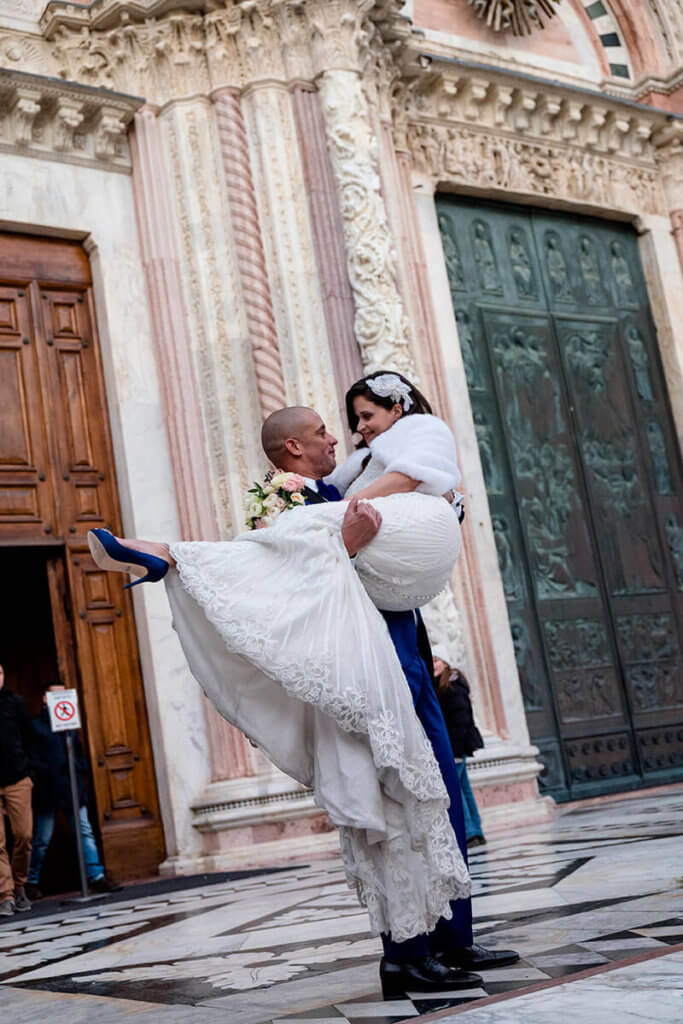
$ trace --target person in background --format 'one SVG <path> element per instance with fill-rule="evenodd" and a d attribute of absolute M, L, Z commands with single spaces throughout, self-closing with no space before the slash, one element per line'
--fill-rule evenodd
<path fill-rule="evenodd" d="M 458 769 L 461 787 L 468 848 L 485 844 L 481 820 L 467 773 L 466 757 L 472 755 L 476 750 L 484 747 L 484 741 L 475 723 L 470 697 L 470 688 L 466 678 L 460 670 L 451 668 L 447 648 L 441 643 L 433 647 L 433 667 L 436 690 L 445 721 L 451 745 Z"/>
<path fill-rule="evenodd" d="M 32 823 L 31 791 L 32 781 L 30 773 L 32 736 L 29 714 L 23 698 L 5 688 L 4 668 L 0 664 L 0 917 L 12 916 L 16 912 L 31 910 L 31 903 L 26 895 L 25 886 L 31 853 Z M 11 866 L 7 852 L 5 814 L 11 825 L 14 844 Z"/>
<path fill-rule="evenodd" d="M 32 852 L 26 888 L 31 899 L 39 899 L 42 895 L 39 884 L 42 867 L 53 834 L 58 810 L 64 811 L 73 829 L 73 817 L 65 733 L 51 731 L 46 694 L 66 689 L 63 685 L 53 683 L 47 685 L 43 698 L 44 708 L 32 721 L 34 740 L 33 746 L 36 765 L 36 774 L 33 801 L 35 821 Z M 87 765 L 79 737 L 75 734 L 73 743 L 80 812 L 80 826 L 88 884 L 91 891 L 106 893 L 122 890 L 122 885 L 107 877 L 100 859 L 87 808 Z"/>

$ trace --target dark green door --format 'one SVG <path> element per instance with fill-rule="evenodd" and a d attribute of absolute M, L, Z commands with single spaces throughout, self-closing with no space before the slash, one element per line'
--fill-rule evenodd
<path fill-rule="evenodd" d="M 544 763 L 542 786 L 560 800 L 683 778 L 683 530 L 681 469 L 634 230 L 624 225 L 506 207 L 502 208 L 439 197 L 438 215 L 529 726 Z"/>

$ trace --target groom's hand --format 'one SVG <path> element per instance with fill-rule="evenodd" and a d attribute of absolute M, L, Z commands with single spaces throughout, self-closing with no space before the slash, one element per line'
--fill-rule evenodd
<path fill-rule="evenodd" d="M 375 537 L 381 525 L 382 517 L 375 507 L 368 502 L 352 497 L 349 502 L 342 524 L 342 538 L 348 554 L 352 557 Z"/>

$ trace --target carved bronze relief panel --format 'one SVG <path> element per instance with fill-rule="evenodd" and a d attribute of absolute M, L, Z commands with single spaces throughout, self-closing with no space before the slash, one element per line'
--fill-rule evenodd
<path fill-rule="evenodd" d="M 636 786 L 648 780 L 683 776 L 683 703 L 681 626 L 683 591 L 683 523 L 680 467 L 634 231 L 627 226 L 464 202 L 445 197 L 438 199 L 439 222 L 500 567 L 530 732 L 546 765 L 540 784 L 559 799 Z"/>

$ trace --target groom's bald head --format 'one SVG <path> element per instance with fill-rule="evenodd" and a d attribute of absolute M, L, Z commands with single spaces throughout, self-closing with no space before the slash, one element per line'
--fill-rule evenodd
<path fill-rule="evenodd" d="M 261 434 L 262 446 L 269 460 L 278 468 L 316 479 L 322 478 L 333 470 L 336 460 L 334 451 L 337 441 L 327 430 L 319 414 L 307 407 L 287 407 L 272 413 L 264 422 Z"/>

